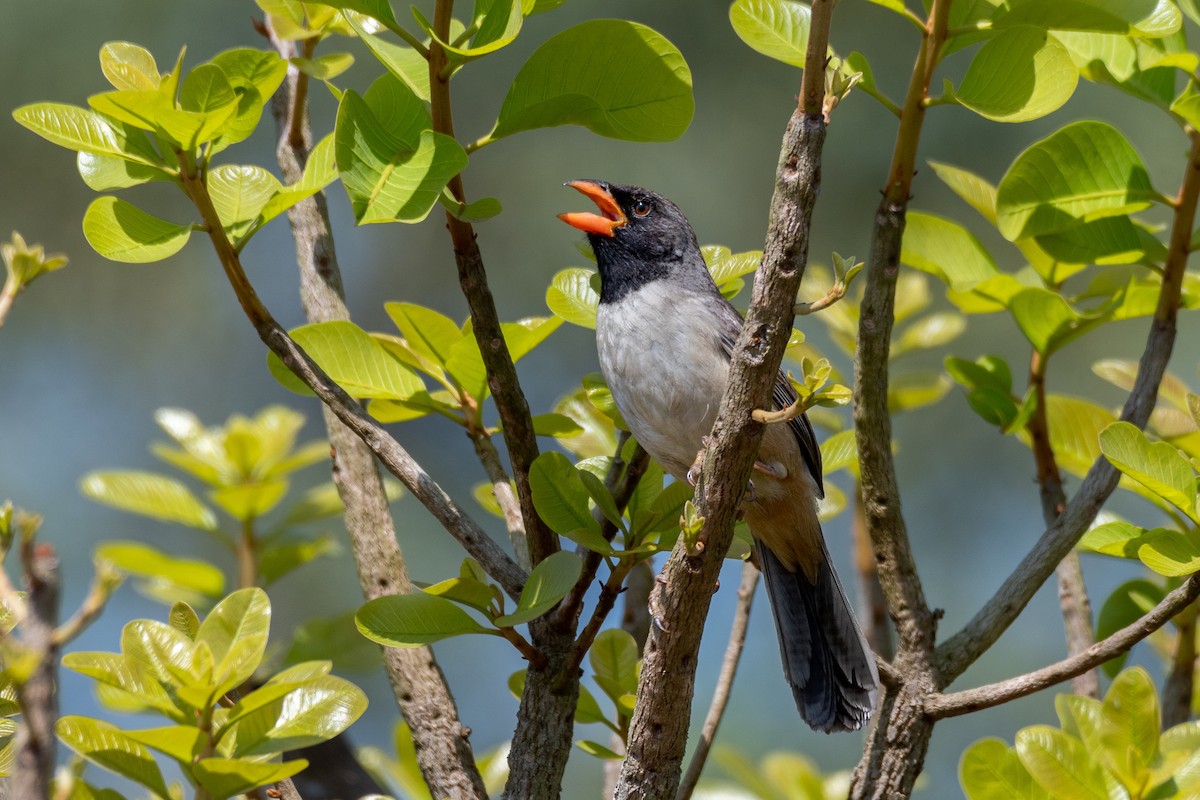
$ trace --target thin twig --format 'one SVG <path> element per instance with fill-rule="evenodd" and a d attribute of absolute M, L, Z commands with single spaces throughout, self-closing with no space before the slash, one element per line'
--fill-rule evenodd
<path fill-rule="evenodd" d="M 529 550 L 528 564 L 536 564 L 559 549 L 559 539 L 540 518 L 534 508 L 528 473 L 539 452 L 527 399 L 522 391 L 516 369 L 504 337 L 473 226 L 447 211 L 445 217 L 452 244 L 461 287 L 470 311 L 472 327 L 486 368 L 488 382 L 500 419 L 524 520 L 525 544 Z M 431 114 L 434 132 L 454 137 L 449 76 L 442 74 L 450 62 L 444 48 L 436 40 L 430 43 L 429 54 Z M 439 0 L 435 7 L 434 30 L 437 40 L 448 41 L 452 15 L 452 0 Z M 455 174 L 446 187 L 459 203 L 467 203 L 461 174 Z"/>
<path fill-rule="evenodd" d="M 689 724 L 687 710 L 693 697 L 697 654 L 713 591 L 764 429 L 750 417 L 754 409 L 766 407 L 791 332 L 792 306 L 807 262 L 809 229 L 820 182 L 820 159 L 826 127 L 822 113 L 824 70 L 833 0 L 817 0 L 813 3 L 801 105 L 791 116 L 781 144 L 762 264 L 755 276 L 751 304 L 731 356 L 729 378 L 704 459 L 695 502 L 704 521 L 699 535 L 706 546 L 704 556 L 690 556 L 682 536 L 663 571 L 658 594 L 670 634 L 653 628 L 647 642 L 627 750 L 615 796 L 619 800 L 673 797 L 679 786 Z"/>
<path fill-rule="evenodd" d="M 492 487 L 492 492 L 502 513 L 509 536 L 514 546 L 514 553 L 518 562 L 523 569 L 528 570 L 533 567 L 529 562 L 529 551 L 524 523 L 519 501 L 514 491 L 511 479 L 504 467 L 490 435 L 484 431 L 474 431 L 470 434 L 478 457 Z"/>
<path fill-rule="evenodd" d="M 383 648 L 382 659 L 397 705 L 413 732 L 419 768 L 433 795 L 476 800 L 487 797 L 472 751 L 468 730 L 460 721 L 454 698 L 432 652 L 426 648 Z M 322 411 L 332 450 L 332 476 L 345 509 L 343 516 L 365 599 L 413 590 L 397 537 L 384 486 L 371 449 L 326 406 Z M 349 320 L 324 194 L 320 193 L 290 208 L 288 215 L 296 247 L 302 305 L 310 322 Z M 272 105 L 278 133 L 277 158 L 286 183 L 299 181 L 312 149 L 307 104 L 301 103 L 294 87 L 302 75 L 294 68 Z M 308 769 L 301 778 L 308 786 L 320 780 L 319 788 L 309 789 L 309 796 L 358 796 L 380 790 L 358 765 L 342 736 L 320 745 L 324 770 Z M 293 44 L 272 36 L 272 44 L 285 60 L 295 54 Z M 298 142 L 291 135 L 297 129 L 302 134 Z"/>
<path fill-rule="evenodd" d="M 1061 475 L 1051 443 L 1046 401 L 1046 375 L 1049 358 L 1034 349 L 1030 358 L 1029 382 L 1034 394 L 1034 411 L 1026 425 L 1031 441 L 1031 449 L 1034 456 L 1043 520 L 1047 526 L 1053 525 L 1065 508 L 1066 498 Z M 1056 567 L 1058 578 L 1060 607 L 1063 619 L 1068 654 L 1073 655 L 1082 652 L 1095 643 L 1091 617 L 1091 609 L 1078 553 L 1072 549 Z M 1089 671 L 1072 678 L 1073 693 L 1098 699 L 1100 695 L 1099 677 L 1095 671 Z"/>
<path fill-rule="evenodd" d="M 1171 661 L 1171 669 L 1162 692 L 1162 729 L 1166 730 L 1191 719 L 1193 702 L 1196 661 L 1197 606 L 1193 603 L 1175 618 L 1176 631 L 1175 648 Z"/>
<path fill-rule="evenodd" d="M 1051 686 L 1092 669 L 1126 652 L 1136 644 L 1163 626 L 1188 605 L 1200 597 L 1200 578 L 1192 576 L 1183 585 L 1168 593 L 1158 605 L 1138 620 L 1090 647 L 1082 652 L 1039 670 L 990 685 L 948 694 L 933 695 L 926 699 L 925 712 L 935 719 L 956 716 L 999 705 Z"/>
<path fill-rule="evenodd" d="M 702 728 L 697 746 L 675 796 L 676 800 L 690 800 L 706 763 L 729 700 L 731 689 L 743 652 L 754 595 L 759 581 L 760 572 L 748 559 L 744 564 L 733 621 L 714 693 Z"/>
<path fill-rule="evenodd" d="M 563 671 L 564 676 L 575 675 L 587 652 L 591 647 L 603 624 L 621 592 L 624 581 L 636 562 L 631 559 L 621 559 L 602 586 L 597 603 L 589 620 L 580 633 L 566 659 Z"/>
<path fill-rule="evenodd" d="M 16 295 L 19 290 L 19 283 L 10 276 L 5 281 L 2 288 L 0 288 L 0 327 L 2 327 L 12 307 Z"/>
<path fill-rule="evenodd" d="M 944 686 L 953 681 L 999 638 L 1080 538 L 1117 485 L 1120 473 L 1103 457 L 1099 457 L 1089 470 L 1080 487 L 1053 525 L 1048 527 L 1028 554 L 997 591 L 962 629 L 938 647 L 938 665 Z M 1189 245 L 1200 189 L 1200 133 L 1192 131 L 1190 135 L 1192 147 L 1176 201 L 1167 255 L 1158 302 L 1140 361 L 1137 378 L 1123 408 L 1121 419 L 1143 428 L 1156 404 L 1157 393 L 1174 345 L 1177 329 L 1176 321 L 1189 252 Z"/>

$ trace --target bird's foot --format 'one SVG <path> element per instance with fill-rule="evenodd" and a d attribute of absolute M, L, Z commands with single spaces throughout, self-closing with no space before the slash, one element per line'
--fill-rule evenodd
<path fill-rule="evenodd" d="M 806 409 L 804 403 L 799 398 L 784 409 L 776 410 L 755 409 L 752 413 L 752 418 L 756 421 L 763 424 L 773 424 L 789 422 L 802 414 Z"/>
<path fill-rule="evenodd" d="M 692 465 L 687 471 L 685 476 L 690 486 L 695 488 L 698 483 L 704 460 L 705 455 L 709 442 L 709 437 L 706 436 L 702 438 L 702 447 L 697 453 Z"/>

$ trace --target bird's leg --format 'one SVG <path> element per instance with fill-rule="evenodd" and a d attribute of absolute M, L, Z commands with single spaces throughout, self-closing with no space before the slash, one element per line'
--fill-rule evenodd
<path fill-rule="evenodd" d="M 784 409 L 770 411 L 762 409 L 757 409 L 752 412 L 752 418 L 756 421 L 763 424 L 774 424 L 791 421 L 799 416 L 807 410 L 806 404 L 800 397 Z"/>
<path fill-rule="evenodd" d="M 788 476 L 788 471 L 785 465 L 779 462 L 774 461 L 766 462 L 757 459 L 753 466 L 754 469 L 779 480 L 785 480 Z"/>

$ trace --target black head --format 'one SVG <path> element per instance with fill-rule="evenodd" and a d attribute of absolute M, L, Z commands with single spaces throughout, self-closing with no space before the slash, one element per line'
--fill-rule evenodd
<path fill-rule="evenodd" d="M 639 187 L 592 180 L 577 180 L 566 183 L 595 201 L 600 213 L 578 212 L 559 214 L 560 219 L 585 232 L 596 256 L 602 284 L 601 303 L 614 302 L 653 280 L 670 279 L 699 290 L 717 290 L 704 263 L 694 232 L 686 218 L 675 204 L 654 192 Z"/>

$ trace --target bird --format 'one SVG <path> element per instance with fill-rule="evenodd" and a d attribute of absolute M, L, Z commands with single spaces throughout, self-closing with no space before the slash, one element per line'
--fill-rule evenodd
<path fill-rule="evenodd" d="M 675 204 L 649 189 L 589 179 L 566 182 L 594 202 L 599 212 L 567 212 L 558 217 L 586 234 L 601 276 L 595 338 L 600 366 L 616 405 L 636 440 L 674 478 L 695 483 L 696 469 L 726 386 L 732 350 L 744 318 L 719 290 L 707 268 L 691 225 Z M 824 494 L 820 449 L 810 421 L 802 414 L 784 424 L 767 425 L 742 511 L 755 541 L 755 549 L 772 607 L 784 670 L 801 717 L 813 729 L 827 733 L 858 730 L 869 720 L 877 698 L 879 679 L 874 658 L 832 564 L 817 514 L 817 502 Z M 781 372 L 774 383 L 773 402 L 779 409 L 790 405 L 797 395 Z"/>

